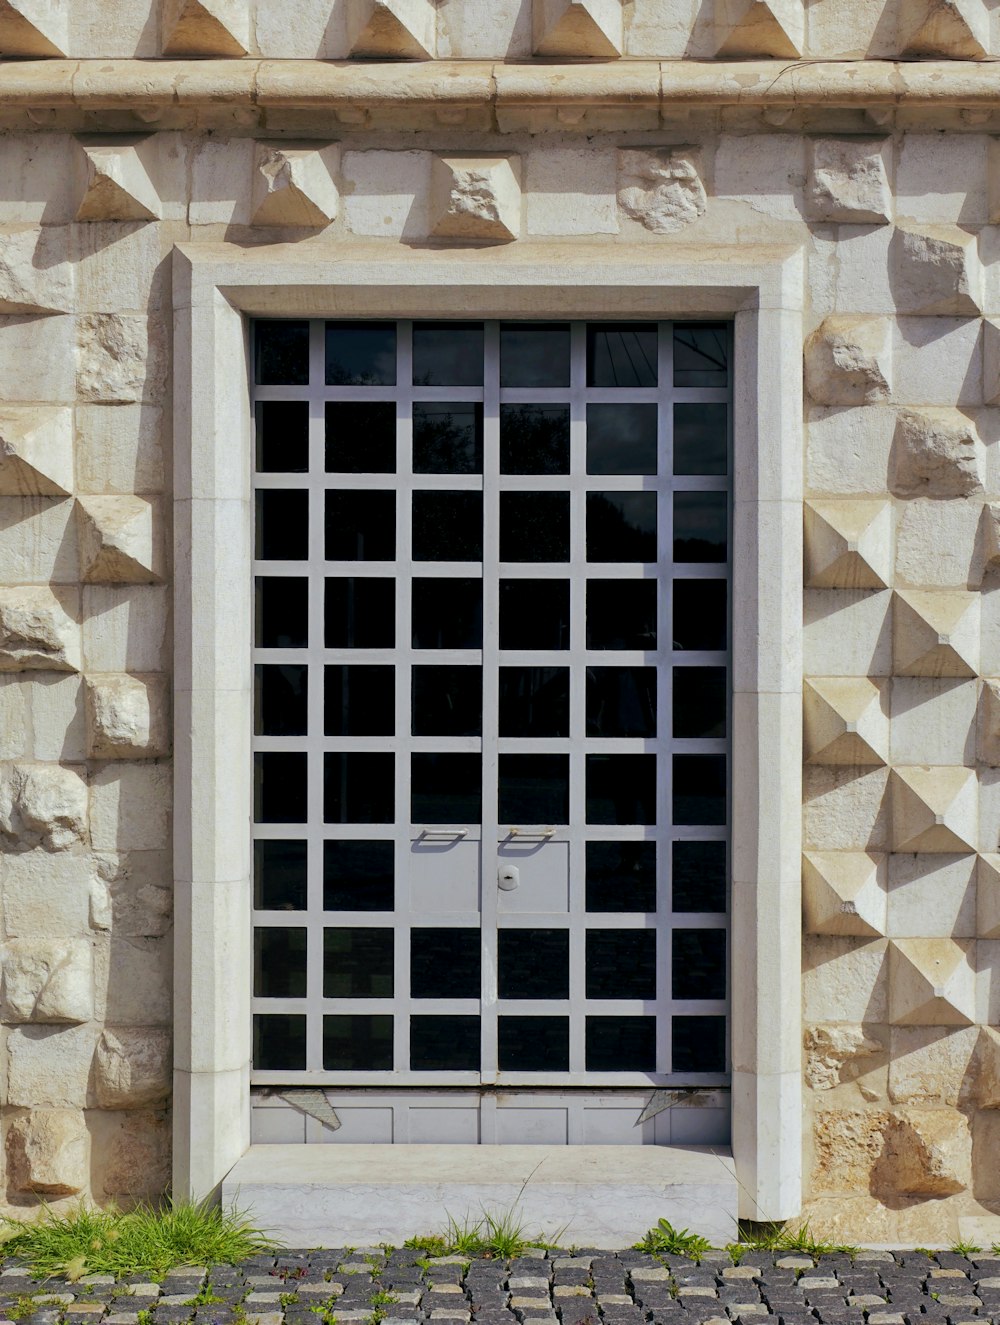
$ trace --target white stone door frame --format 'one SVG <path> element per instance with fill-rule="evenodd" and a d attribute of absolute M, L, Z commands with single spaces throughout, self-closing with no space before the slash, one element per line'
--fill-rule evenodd
<path fill-rule="evenodd" d="M 183 245 L 174 250 L 175 999 L 173 1191 L 179 1197 L 211 1194 L 250 1145 L 249 1106 L 251 955 L 251 432 L 247 327 L 251 316 L 580 319 L 734 318 L 734 569 L 731 982 L 733 1146 L 744 1218 L 779 1219 L 798 1214 L 802 1195 L 801 977 L 800 940 L 803 410 L 801 388 L 803 261 L 801 250 L 788 247 L 566 246 L 519 244 L 508 249 L 403 249 L 381 244 L 306 243 L 243 249 L 223 244 Z"/>

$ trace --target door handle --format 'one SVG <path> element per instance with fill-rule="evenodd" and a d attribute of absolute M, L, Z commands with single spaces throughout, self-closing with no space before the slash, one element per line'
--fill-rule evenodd
<path fill-rule="evenodd" d="M 556 832 L 555 827 L 549 827 L 542 829 L 524 829 L 517 827 L 511 827 L 508 832 L 507 838 L 512 838 L 519 837 L 523 839 L 536 839 L 545 840 L 554 836 Z"/>

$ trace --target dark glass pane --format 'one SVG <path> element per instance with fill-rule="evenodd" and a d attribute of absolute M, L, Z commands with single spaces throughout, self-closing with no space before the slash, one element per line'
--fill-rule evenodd
<path fill-rule="evenodd" d="M 673 823 L 681 825 L 721 825 L 726 823 L 727 795 L 726 758 L 720 754 L 688 754 L 673 756 Z"/>
<path fill-rule="evenodd" d="M 323 1068 L 329 1071 L 385 1071 L 393 1069 L 393 1017 L 387 1014 L 349 1014 L 345 1015 L 328 1015 L 323 1017 Z"/>
<path fill-rule="evenodd" d="M 726 1025 L 724 1016 L 674 1016 L 672 1020 L 672 1071 L 677 1072 L 724 1072 L 726 1066 L 725 1043 Z"/>
<path fill-rule="evenodd" d="M 478 824 L 481 819 L 482 800 L 481 796 L 482 758 L 480 754 L 450 753 L 413 753 L 411 757 L 411 821 L 417 823 Z"/>
<path fill-rule="evenodd" d="M 565 999 L 569 997 L 569 932 L 565 929 L 518 929 L 498 930 L 498 994 L 501 999 Z"/>
<path fill-rule="evenodd" d="M 587 1071 L 654 1071 L 656 1066 L 656 1018 L 651 1016 L 587 1016 L 586 1021 L 586 1041 L 585 1062 Z"/>
<path fill-rule="evenodd" d="M 324 909 L 328 911 L 351 910 L 375 911 L 392 910 L 394 905 L 394 844 L 390 841 L 325 841 L 323 862 Z"/>
<path fill-rule="evenodd" d="M 308 668 L 304 665 L 259 665 L 255 665 L 255 711 L 254 732 L 258 735 L 304 735 L 307 731 Z"/>
<path fill-rule="evenodd" d="M 560 667 L 500 667 L 499 672 L 499 736 L 504 737 L 564 737 L 569 735 L 569 669 Z"/>
<path fill-rule="evenodd" d="M 711 403 L 679 403 L 674 405 L 674 459 L 673 472 L 678 475 L 725 475 L 728 471 L 728 408 L 725 404 Z"/>
<path fill-rule="evenodd" d="M 412 670 L 412 736 L 440 735 L 480 735 L 482 730 L 482 668 L 477 666 L 414 666 Z"/>
<path fill-rule="evenodd" d="M 654 912 L 657 908 L 656 881 L 656 844 L 652 842 L 587 842 L 586 847 L 586 909 L 590 912 Z"/>
<path fill-rule="evenodd" d="M 410 932 L 410 992 L 412 998 L 479 999 L 481 994 L 481 932 L 477 929 L 414 928 Z"/>
<path fill-rule="evenodd" d="M 704 842 L 678 841 L 673 843 L 672 864 L 672 909 L 676 912 L 722 912 L 726 910 L 727 857 L 726 842 Z"/>
<path fill-rule="evenodd" d="M 344 927 L 323 929 L 323 995 L 329 998 L 389 998 L 394 993 L 394 930 L 390 928 Z"/>
<path fill-rule="evenodd" d="M 395 734 L 395 669 L 390 666 L 364 665 L 327 665 L 324 670 L 324 731 L 327 736 L 356 736 L 391 735 Z"/>
<path fill-rule="evenodd" d="M 562 754 L 500 754 L 498 812 L 501 824 L 566 824 L 569 820 L 569 757 Z"/>
<path fill-rule="evenodd" d="M 672 995 L 674 999 L 724 999 L 726 995 L 726 932 L 722 929 L 690 929 L 680 928 L 672 931 Z"/>
<path fill-rule="evenodd" d="M 586 822 L 592 824 L 656 824 L 656 756 L 652 754 L 587 754 L 586 759 Z"/>
<path fill-rule="evenodd" d="M 259 823 L 304 823 L 307 819 L 307 755 L 303 752 L 259 752 L 254 754 L 254 822 Z"/>
<path fill-rule="evenodd" d="M 502 323 L 500 327 L 500 383 L 502 387 L 568 387 L 570 383 L 570 324 Z"/>
<path fill-rule="evenodd" d="M 303 560 L 309 557 L 309 493 L 304 489 L 274 489 L 258 491 L 256 495 L 256 557 L 260 560 Z"/>
<path fill-rule="evenodd" d="M 413 559 L 419 561 L 480 561 L 482 557 L 482 536 L 483 520 L 482 497 L 481 492 L 433 491 L 414 491 L 412 498 L 412 537 Z"/>
<path fill-rule="evenodd" d="M 526 404 L 502 404 L 500 408 L 500 472 L 506 474 L 568 474 L 570 467 L 570 415 L 568 405 L 541 406 Z"/>
<path fill-rule="evenodd" d="M 325 468 L 327 472 L 368 473 L 393 473 L 396 468 L 396 408 L 393 402 L 363 402 L 327 401 L 325 408 Z"/>
<path fill-rule="evenodd" d="M 715 386 L 722 387 L 728 384 L 728 330 L 724 324 L 691 323 L 674 325 L 673 362 L 674 385 L 680 387 Z"/>
<path fill-rule="evenodd" d="M 303 473 L 309 470 L 309 453 L 308 436 L 309 406 L 307 401 L 271 401 L 256 403 L 255 411 L 256 469 L 262 473 Z"/>
<path fill-rule="evenodd" d="M 328 385 L 394 385 L 396 381 L 396 328 L 394 323 L 360 322 L 328 322 L 326 326 L 325 363 L 325 380 Z"/>
<path fill-rule="evenodd" d="M 325 554 L 327 560 L 392 560 L 395 556 L 395 494 L 390 491 L 335 490 L 326 492 L 326 509 Z"/>
<path fill-rule="evenodd" d="M 570 612 L 570 588 L 568 580 L 501 579 L 499 595 L 499 648 L 504 649 L 544 649 L 563 650 L 569 648 Z"/>
<path fill-rule="evenodd" d="M 255 646 L 261 648 L 303 648 L 308 646 L 308 579 L 304 577 L 256 577 L 255 582 Z"/>
<path fill-rule="evenodd" d="M 570 559 L 570 500 L 568 492 L 501 492 L 500 497 L 500 560 L 508 562 L 564 562 Z"/>
<path fill-rule="evenodd" d="M 589 667 L 587 672 L 586 707 L 587 735 L 597 737 L 632 737 L 651 738 L 656 736 L 657 697 L 657 679 L 655 667 Z"/>
<path fill-rule="evenodd" d="M 307 931 L 304 927 L 254 928 L 254 962 L 253 993 L 255 997 L 306 997 L 306 941 Z"/>
<path fill-rule="evenodd" d="M 652 1000 L 656 998 L 656 931 L 643 929 L 599 930 L 587 929 L 586 934 L 586 997 L 596 999 L 637 999 Z"/>
<path fill-rule="evenodd" d="M 656 494 L 651 492 L 632 493 L 606 492 L 587 494 L 587 560 L 591 562 L 655 562 L 657 558 L 657 533 Z"/>
<path fill-rule="evenodd" d="M 709 563 L 725 562 L 727 558 L 728 532 L 728 501 L 726 492 L 675 492 L 674 497 L 674 561 L 682 563 L 698 562 Z"/>
<path fill-rule="evenodd" d="M 482 580 L 478 579 L 415 578 L 412 582 L 412 646 L 416 649 L 480 649 L 482 645 Z"/>
<path fill-rule="evenodd" d="M 416 322 L 413 327 L 413 381 L 415 385 L 436 386 L 482 386 L 484 369 L 484 340 L 482 323 L 448 323 Z"/>
<path fill-rule="evenodd" d="M 307 843 L 299 840 L 261 841 L 254 842 L 254 907 L 259 910 L 305 910 L 307 905 Z"/>
<path fill-rule="evenodd" d="M 657 326 L 653 324 L 612 323 L 608 324 L 590 324 L 587 328 L 587 378 L 589 386 L 606 387 L 655 387 L 658 381 L 657 360 Z"/>
<path fill-rule="evenodd" d="M 473 403 L 457 404 L 430 402 L 414 402 L 413 407 L 413 469 L 415 473 L 469 474 L 483 472 L 483 420 L 482 405 Z"/>
<path fill-rule="evenodd" d="M 253 1066 L 259 1070 L 303 1070 L 306 1066 L 306 1016 L 297 1014 L 255 1014 L 253 1018 Z"/>
<path fill-rule="evenodd" d="M 394 757 L 391 753 L 371 752 L 333 753 L 324 754 L 324 821 L 328 823 L 391 823 L 394 819 Z"/>
<path fill-rule="evenodd" d="M 681 650 L 725 650 L 728 645 L 728 585 L 724 579 L 676 579 L 673 583 L 673 648 Z"/>
<path fill-rule="evenodd" d="M 410 1068 L 415 1071 L 426 1070 L 478 1071 L 480 1067 L 480 1016 L 454 1015 L 450 1016 L 415 1015 L 410 1018 Z"/>
<path fill-rule="evenodd" d="M 395 582 L 389 578 L 344 577 L 327 579 L 325 583 L 325 647 L 330 648 L 392 648 L 395 643 Z"/>
<path fill-rule="evenodd" d="M 262 321 L 255 322 L 254 337 L 256 368 L 256 383 L 260 385 L 309 385 L 309 325 L 307 321 Z"/>
<path fill-rule="evenodd" d="M 725 737 L 727 728 L 727 671 L 725 667 L 678 667 L 673 670 L 673 735 L 678 738 Z"/>
<path fill-rule="evenodd" d="M 657 645 L 657 586 L 654 580 L 587 580 L 587 648 L 602 649 L 655 651 Z"/>
<path fill-rule="evenodd" d="M 653 404 L 629 403 L 603 403 L 587 405 L 587 470 L 588 474 L 653 475 L 657 474 L 657 406 Z"/>
<path fill-rule="evenodd" d="M 513 1016 L 501 1015 L 498 1019 L 498 1038 L 499 1070 L 504 1071 L 546 1071 L 553 1072 L 569 1070 L 569 1017 Z"/>

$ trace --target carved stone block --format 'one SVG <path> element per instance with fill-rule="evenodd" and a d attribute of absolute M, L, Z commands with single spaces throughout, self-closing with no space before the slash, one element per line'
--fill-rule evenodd
<path fill-rule="evenodd" d="M 804 7 L 796 0 L 715 0 L 716 25 L 720 39 L 716 54 L 718 58 L 797 58 L 802 52 L 804 41 Z"/>
<path fill-rule="evenodd" d="M 892 848 L 897 852 L 968 853 L 976 851 L 978 840 L 978 783 L 974 769 L 954 766 L 909 766 L 893 768 L 891 776 L 892 818 Z"/>
<path fill-rule="evenodd" d="M 256 146 L 251 208 L 251 217 L 253 225 L 320 229 L 326 227 L 338 214 L 339 194 L 335 178 L 339 162 L 339 148 L 331 143 L 273 142 L 258 142 Z"/>
<path fill-rule="evenodd" d="M 72 410 L 66 407 L 37 405 L 29 407 L 0 407 L 0 495 L 65 497 L 73 490 L 74 474 Z"/>
<path fill-rule="evenodd" d="M 988 679 L 983 682 L 979 706 L 978 729 L 978 756 L 981 761 L 991 767 L 1000 767 L 1000 681 Z"/>
<path fill-rule="evenodd" d="M 57 314 L 71 311 L 74 306 L 74 264 L 69 261 L 65 235 L 60 228 L 43 227 L 37 230 L 29 228 L 5 231 L 0 249 L 0 315 L 14 315 Z M 16 399 L 15 392 L 8 393 Z"/>
<path fill-rule="evenodd" d="M 879 685 L 865 677 L 808 678 L 803 685 L 803 737 L 805 758 L 811 763 L 834 765 L 881 765 L 888 762 L 889 740 L 889 722 Z"/>
<path fill-rule="evenodd" d="M 899 590 L 893 596 L 893 673 L 902 676 L 953 677 L 973 677 L 978 674 L 980 650 L 980 602 L 979 595 L 960 590 L 929 591 Z"/>
<path fill-rule="evenodd" d="M 982 445 L 975 422 L 958 409 L 926 408 L 919 410 L 903 410 L 899 413 L 892 446 L 890 484 L 893 493 L 906 497 L 930 497 L 944 499 L 967 496 L 982 490 Z"/>
<path fill-rule="evenodd" d="M 900 6 L 899 35 L 900 54 L 906 57 L 939 57 L 962 60 L 977 60 L 987 57 L 989 46 L 989 15 L 981 0 L 907 0 Z"/>
<path fill-rule="evenodd" d="M 86 939 L 73 939 L 42 941 L 32 939 L 11 941 L 5 947 L 2 955 L 3 971 L 2 1016 L 5 1022 L 82 1023 L 94 1017 L 93 957 L 91 942 Z"/>
<path fill-rule="evenodd" d="M 69 7 L 54 0 L 0 0 L 0 57 L 64 57 L 68 52 L 68 31 Z"/>
<path fill-rule="evenodd" d="M 968 1120 L 956 1109 L 925 1109 L 907 1108 L 892 1115 L 884 1132 L 884 1148 L 872 1173 L 872 1191 L 883 1197 L 898 1195 L 929 1198 L 945 1197 L 965 1190 L 971 1183 L 972 1139 Z"/>
<path fill-rule="evenodd" d="M 148 1028 L 134 1029 L 117 1028 L 114 1032 L 105 1028 L 98 1042 L 94 1058 L 95 1090 L 100 1107 L 110 1109 L 138 1109 L 155 1105 L 168 1097 L 172 1084 L 169 1031 Z"/>
<path fill-rule="evenodd" d="M 436 236 L 457 239 L 491 241 L 508 241 L 519 237 L 521 223 L 520 158 L 515 156 L 484 157 L 438 156 L 433 160 L 431 185 L 432 207 L 431 233 Z"/>
<path fill-rule="evenodd" d="M 806 387 L 809 395 L 817 404 L 853 406 L 885 402 L 891 395 L 892 369 L 891 327 L 888 319 L 833 315 L 826 318 L 806 341 L 805 352 Z"/>
<path fill-rule="evenodd" d="M 886 933 L 887 897 L 885 881 L 886 863 L 884 856 L 852 851 L 809 852 L 803 856 L 803 911 L 806 933 L 877 937 Z"/>
<path fill-rule="evenodd" d="M 148 141 L 144 136 L 127 138 L 79 137 L 84 176 L 84 185 L 76 216 L 77 221 L 146 221 L 159 218 L 161 209 L 157 191 L 148 172 L 141 149 Z"/>
<path fill-rule="evenodd" d="M 90 1177 L 90 1149 L 89 1136 L 83 1112 L 73 1109 L 36 1109 L 29 1114 L 13 1118 L 7 1130 L 6 1152 L 11 1183 L 15 1191 L 51 1197 L 71 1196 L 81 1192 L 87 1187 Z"/>
<path fill-rule="evenodd" d="M 81 643 L 79 626 L 69 610 L 69 592 L 63 589 L 52 590 L 45 586 L 0 587 L 0 671 L 7 672 L 36 669 L 60 671 L 78 671 L 81 664 L 80 651 Z"/>
<path fill-rule="evenodd" d="M 532 0 L 533 51 L 540 56 L 610 59 L 620 56 L 623 50 L 623 17 L 622 0 Z"/>
<path fill-rule="evenodd" d="M 101 676 L 88 676 L 86 684 L 86 702 L 88 754 L 98 759 L 149 758 L 165 755 L 170 747 L 169 690 L 168 678 L 160 674 L 144 675 L 113 674 Z"/>
<path fill-rule="evenodd" d="M 77 772 L 57 764 L 14 763 L 0 766 L 0 837 L 10 850 L 25 850 L 40 846 L 49 851 L 65 850 L 83 841 L 86 831 L 88 801 L 87 784 Z"/>
<path fill-rule="evenodd" d="M 618 205 L 625 214 L 653 233 L 673 233 L 696 221 L 706 210 L 706 195 L 701 176 L 700 152 L 697 148 L 678 147 L 650 150 L 623 150 L 618 153 Z"/>
<path fill-rule="evenodd" d="M 978 254 L 977 235 L 950 224 L 928 224 L 917 229 L 911 226 L 897 227 L 890 244 L 890 279 L 897 312 L 909 314 L 959 316 L 977 316 L 982 306 L 983 273 Z"/>
<path fill-rule="evenodd" d="M 813 588 L 862 589 L 882 589 L 892 581 L 892 506 L 890 501 L 880 498 L 810 500 L 804 507 L 805 578 L 806 586 Z"/>
<path fill-rule="evenodd" d="M 896 939 L 889 943 L 889 1010 L 891 1023 L 897 1025 L 970 1025 L 976 1022 L 975 972 L 969 958 L 969 945 L 950 939 Z"/>
<path fill-rule="evenodd" d="M 431 0 L 347 0 L 346 11 L 350 55 L 367 58 L 424 60 L 433 58 L 436 50 L 436 14 Z"/>
<path fill-rule="evenodd" d="M 87 496 L 77 500 L 80 570 L 84 583 L 151 583 L 162 579 L 162 534 L 157 524 L 153 503 L 139 497 L 119 496 Z"/>
<path fill-rule="evenodd" d="M 868 224 L 888 223 L 892 215 L 892 194 L 886 166 L 886 156 L 891 139 L 858 136 L 811 139 L 809 145 L 810 163 L 805 197 L 808 219 L 825 222 Z"/>
<path fill-rule="evenodd" d="M 236 57 L 246 55 L 249 45 L 249 8 L 246 0 L 164 0 L 161 22 L 163 54 L 173 56 L 205 56 Z"/>
<path fill-rule="evenodd" d="M 976 867 L 977 934 L 980 938 L 991 939 L 1000 939 L 1000 853 L 985 853 L 977 859 Z"/>

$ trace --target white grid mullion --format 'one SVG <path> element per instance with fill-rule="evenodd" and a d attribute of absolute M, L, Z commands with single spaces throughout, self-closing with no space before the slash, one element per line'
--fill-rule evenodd
<path fill-rule="evenodd" d="M 480 894 L 482 971 L 481 992 L 481 1078 L 484 1084 L 496 1082 L 498 1070 L 497 961 L 499 912 L 498 733 L 499 701 L 499 464 L 499 326 L 496 322 L 486 324 L 485 341 L 483 472 L 483 639 L 482 662 L 483 691 L 482 730 L 482 830 Z"/>
<path fill-rule="evenodd" d="M 585 1072 L 585 1032 L 586 918 L 585 908 L 586 842 L 582 829 L 585 822 L 586 738 L 586 589 L 588 571 L 586 541 L 586 436 L 587 362 L 586 323 L 578 322 L 571 326 L 571 403 L 570 440 L 571 507 L 570 580 L 570 644 L 567 660 L 570 665 L 570 788 L 569 863 L 570 883 L 569 922 L 569 997 L 567 1010 L 570 1024 L 569 1065 L 571 1072 Z"/>
<path fill-rule="evenodd" d="M 673 324 L 661 323 L 659 330 L 658 367 L 661 401 L 658 412 L 658 516 L 657 655 L 657 730 L 659 751 L 657 760 L 656 923 L 656 966 L 657 1072 L 668 1073 L 672 1066 L 672 934 L 670 900 L 670 842 L 668 828 L 672 821 L 672 749 L 668 734 L 672 740 L 673 677 L 672 672 L 672 617 L 673 601 L 671 569 L 673 558 Z"/>
<path fill-rule="evenodd" d="M 397 443 L 396 468 L 396 593 L 395 680 L 395 852 L 395 901 L 393 1043 L 394 1073 L 405 1072 L 409 1070 L 411 1001 L 410 996 L 410 940 L 414 919 L 410 875 L 410 859 L 412 836 L 410 799 L 410 756 L 412 657 L 412 495 L 414 487 L 413 469 L 412 384 L 412 321 L 397 322 L 397 380 L 396 395 Z"/>

